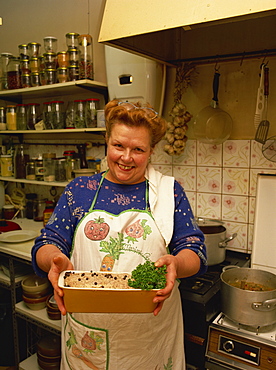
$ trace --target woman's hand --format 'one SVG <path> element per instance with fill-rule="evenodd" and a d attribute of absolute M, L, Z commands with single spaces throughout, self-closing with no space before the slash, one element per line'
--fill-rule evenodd
<path fill-rule="evenodd" d="M 73 266 L 70 260 L 62 252 L 62 254 L 54 257 L 48 274 L 48 278 L 52 284 L 52 285 L 54 289 L 54 296 L 59 309 L 60 310 L 62 315 L 66 315 L 66 311 L 63 300 L 63 291 L 58 285 L 58 279 L 61 272 L 65 270 L 72 270 Z"/>

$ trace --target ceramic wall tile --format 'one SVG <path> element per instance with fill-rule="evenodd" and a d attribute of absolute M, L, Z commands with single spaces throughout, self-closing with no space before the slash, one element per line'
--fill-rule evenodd
<path fill-rule="evenodd" d="M 184 166 L 177 165 L 173 166 L 173 175 L 177 181 L 181 184 L 185 191 L 196 191 L 196 168 L 191 166 Z"/>
<path fill-rule="evenodd" d="M 224 168 L 223 171 L 223 180 L 222 191 L 224 194 L 243 195 L 248 195 L 249 183 L 249 169 L 244 169 L 238 168 L 240 169 L 232 168 Z"/>
<path fill-rule="evenodd" d="M 162 164 L 171 165 L 172 163 L 172 156 L 168 155 L 164 150 L 164 146 L 167 142 L 165 140 L 161 140 L 156 146 L 151 156 L 151 163 L 158 164 Z"/>
<path fill-rule="evenodd" d="M 254 222 L 255 211 L 256 197 L 249 197 L 249 211 L 248 222 L 251 224 L 255 223 Z"/>
<path fill-rule="evenodd" d="M 223 165 L 229 167 L 235 167 L 244 168 L 242 167 L 248 168 L 250 163 L 250 141 L 248 140 L 229 140 L 223 143 Z"/>
<path fill-rule="evenodd" d="M 254 225 L 250 224 L 248 226 L 248 248 L 247 252 L 250 253 L 252 250 L 253 243 L 254 231 Z"/>
<path fill-rule="evenodd" d="M 171 165 L 167 165 L 157 164 L 152 163 L 153 167 L 164 175 L 172 176 L 172 167 Z"/>
<path fill-rule="evenodd" d="M 227 249 L 246 252 L 247 250 L 247 238 L 248 240 L 247 231 L 247 224 L 245 223 L 225 222 L 224 226 L 226 227 L 227 233 L 227 237 L 234 236 L 235 232 L 238 235 L 232 239 L 228 244 Z"/>
<path fill-rule="evenodd" d="M 256 196 L 257 182 L 258 173 L 259 174 L 264 174 L 262 173 L 269 174 L 276 174 L 276 167 L 275 170 L 271 169 L 270 170 L 266 169 L 262 169 L 261 168 L 257 169 L 251 169 L 250 172 L 250 183 L 248 196 Z"/>
<path fill-rule="evenodd" d="M 225 220 L 237 222 L 248 222 L 248 197 L 244 196 L 224 195 L 222 195 L 222 219 Z"/>
<path fill-rule="evenodd" d="M 221 184 L 222 170 L 221 168 L 211 167 L 197 167 L 197 191 L 202 192 L 207 192 L 220 193 L 221 191 Z"/>
<path fill-rule="evenodd" d="M 173 164 L 177 164 L 188 165 L 192 166 L 196 165 L 196 147 L 197 143 L 196 140 L 189 140 L 186 142 L 186 146 L 184 151 L 182 155 L 172 157 Z"/>
<path fill-rule="evenodd" d="M 263 146 L 263 145 L 259 143 L 254 140 L 252 140 L 251 145 L 251 167 L 253 168 L 272 169 L 276 169 L 276 162 L 273 162 L 264 157 L 262 150 Z M 267 152 L 267 154 L 271 154 L 270 152 Z M 275 155 L 274 154 L 274 149 L 272 154 Z M 275 154 L 276 156 L 276 151 Z"/>
<path fill-rule="evenodd" d="M 197 193 L 197 216 L 200 217 L 208 218 L 221 219 L 221 195 L 208 193 Z"/>
<path fill-rule="evenodd" d="M 206 144 L 198 142 L 197 145 L 197 165 L 200 166 L 221 166 L 222 164 L 222 144 L 218 145 L 214 145 Z"/>

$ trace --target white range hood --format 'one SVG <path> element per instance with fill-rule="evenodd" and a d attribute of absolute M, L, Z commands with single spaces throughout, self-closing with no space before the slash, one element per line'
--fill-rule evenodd
<path fill-rule="evenodd" d="M 234 53 L 245 53 L 260 50 L 269 50 L 275 46 L 274 37 L 276 29 L 276 0 L 266 0 L 262 1 L 256 0 L 208 0 L 141 0 L 137 1 L 125 0 L 106 0 L 100 33 L 98 41 L 113 46 L 168 63 L 174 63 L 180 60 L 192 58 L 199 58 L 217 55 L 223 55 Z"/>

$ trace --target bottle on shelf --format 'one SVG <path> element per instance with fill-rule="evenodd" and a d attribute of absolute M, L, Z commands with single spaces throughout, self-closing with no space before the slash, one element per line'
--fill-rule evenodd
<path fill-rule="evenodd" d="M 40 120 L 40 111 L 39 113 L 40 104 L 38 103 L 30 103 L 28 104 L 27 113 L 27 128 L 30 130 L 35 130 L 35 126 Z"/>
<path fill-rule="evenodd" d="M 77 146 L 80 162 L 80 168 L 88 168 L 88 163 L 86 157 L 86 144 L 78 144 Z"/>
<path fill-rule="evenodd" d="M 27 128 L 27 105 L 25 104 L 17 104 L 16 107 L 16 126 L 17 130 L 26 130 Z"/>
<path fill-rule="evenodd" d="M 15 154 L 15 178 L 22 179 L 26 179 L 26 166 L 29 159 L 29 156 L 26 154 L 25 153 L 23 144 L 20 144 L 17 148 Z"/>

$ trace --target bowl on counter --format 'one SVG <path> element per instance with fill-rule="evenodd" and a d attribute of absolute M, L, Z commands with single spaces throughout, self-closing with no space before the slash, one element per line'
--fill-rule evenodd
<path fill-rule="evenodd" d="M 54 298 L 54 295 L 49 295 L 46 301 L 46 309 L 48 317 L 52 320 L 60 320 L 61 318 L 61 313 L 56 302 Z"/>
<path fill-rule="evenodd" d="M 22 296 L 24 303 L 25 301 L 26 306 L 32 310 L 40 310 L 46 307 L 46 301 L 48 297 L 49 296 L 44 296 L 40 298 L 29 298 L 23 295 Z"/>
<path fill-rule="evenodd" d="M 23 279 L 21 283 L 21 284 L 23 291 L 28 293 L 31 294 L 36 294 L 47 289 L 49 289 L 50 285 L 49 279 L 40 277 L 34 274 L 32 274 Z"/>

